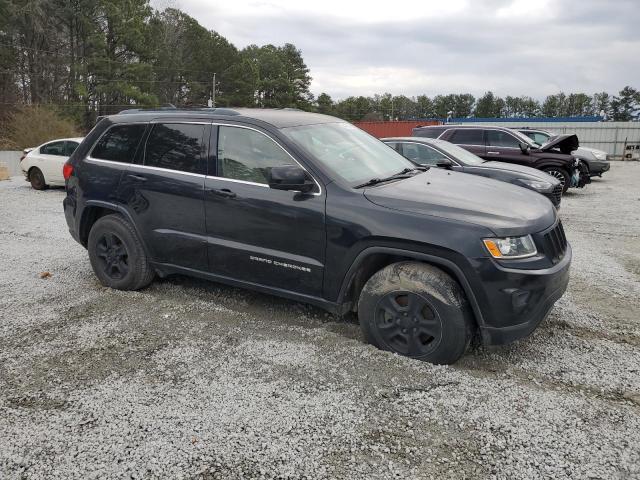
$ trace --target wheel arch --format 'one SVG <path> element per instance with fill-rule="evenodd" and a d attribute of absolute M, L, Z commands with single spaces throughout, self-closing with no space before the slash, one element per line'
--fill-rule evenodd
<path fill-rule="evenodd" d="M 441 269 L 459 283 L 465 294 L 472 309 L 477 326 L 482 327 L 485 323 L 478 303 L 470 284 L 461 268 L 452 261 L 448 259 L 425 253 L 390 247 L 368 247 L 359 253 L 344 277 L 337 300 L 338 308 L 341 314 L 355 309 L 360 293 L 366 282 L 374 273 L 391 264 L 403 261 L 415 261 L 429 264 Z"/>
<path fill-rule="evenodd" d="M 81 244 L 86 248 L 88 241 L 89 233 L 97 220 L 107 215 L 118 214 L 122 216 L 126 221 L 130 223 L 138 236 L 148 256 L 148 250 L 146 244 L 130 214 L 124 207 L 113 203 L 93 200 L 89 200 L 85 206 L 82 212 L 78 233 Z"/>

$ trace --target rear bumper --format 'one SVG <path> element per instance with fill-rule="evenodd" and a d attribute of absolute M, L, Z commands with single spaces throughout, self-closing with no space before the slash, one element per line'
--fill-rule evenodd
<path fill-rule="evenodd" d="M 527 336 L 532 333 L 547 316 L 555 303 L 565 293 L 569 279 L 569 273 L 572 254 L 569 244 L 563 258 L 559 263 L 550 268 L 541 270 L 526 270 L 506 269 L 494 263 L 495 269 L 483 283 L 488 284 L 485 290 L 488 302 L 488 311 L 483 313 L 485 323 L 480 327 L 483 343 L 490 345 L 506 344 Z"/>

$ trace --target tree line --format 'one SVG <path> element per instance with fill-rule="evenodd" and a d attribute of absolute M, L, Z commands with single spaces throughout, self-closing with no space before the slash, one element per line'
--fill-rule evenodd
<path fill-rule="evenodd" d="M 148 107 L 170 104 L 178 106 L 206 106 L 212 95 L 214 72 L 216 76 L 216 106 L 293 107 L 312 109 L 313 98 L 309 91 L 311 77 L 300 52 L 293 44 L 254 46 L 239 49 L 217 32 L 208 30 L 187 14 L 175 8 L 154 11 L 147 0 L 0 0 L 0 97 L 1 111 L 7 112 L 15 105 L 49 105 L 86 126 L 91 125 L 97 115 L 111 114 L 127 107 Z"/>
<path fill-rule="evenodd" d="M 323 93 L 318 96 L 315 103 L 318 112 L 334 115 L 353 121 L 407 120 L 435 118 L 439 119 L 476 117 L 480 118 L 493 117 L 553 117 L 602 116 L 606 119 L 621 121 L 639 120 L 640 116 L 640 92 L 629 86 L 622 89 L 618 95 L 611 95 L 606 92 L 601 92 L 590 95 L 583 93 L 560 93 L 548 96 L 541 102 L 529 96 L 512 96 L 500 97 L 489 91 L 477 99 L 470 93 L 429 96 L 423 95 L 408 97 L 403 95 L 395 96 L 389 93 L 367 97 L 363 96 L 352 96 L 336 102 L 327 94 Z"/>
<path fill-rule="evenodd" d="M 92 126 L 96 116 L 114 113 L 128 107 L 153 107 L 170 104 L 177 106 L 206 106 L 212 96 L 214 72 L 216 106 L 291 107 L 335 115 L 351 121 L 459 117 L 567 116 L 604 114 L 615 121 L 637 119 L 640 111 L 640 93 L 632 87 L 625 87 L 616 96 L 603 92 L 590 95 L 579 93 L 550 95 L 542 102 L 527 96 L 502 98 L 489 91 L 477 99 L 470 93 L 412 97 L 391 95 L 355 96 L 335 101 L 325 92 L 314 98 L 310 91 L 311 76 L 300 51 L 293 44 L 250 46 L 239 49 L 218 32 L 206 29 L 195 19 L 176 8 L 154 9 L 147 0 L 0 0 L 0 120 L 21 105 L 44 105 L 55 109 L 64 116 L 85 127 Z"/>

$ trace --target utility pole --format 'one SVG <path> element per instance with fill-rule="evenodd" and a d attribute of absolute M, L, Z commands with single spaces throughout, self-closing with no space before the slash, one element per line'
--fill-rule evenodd
<path fill-rule="evenodd" d="M 212 94 L 212 107 L 215 108 L 215 102 L 216 84 L 216 73 L 213 73 L 213 77 Z"/>

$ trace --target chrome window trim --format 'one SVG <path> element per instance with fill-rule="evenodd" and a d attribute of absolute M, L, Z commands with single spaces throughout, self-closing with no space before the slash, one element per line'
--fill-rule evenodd
<path fill-rule="evenodd" d="M 106 129 L 94 143 L 84 161 L 96 162 L 114 165 L 127 166 L 134 166 L 140 168 L 162 171 L 172 173 L 176 173 L 233 182 L 238 183 L 258 186 L 266 188 L 270 188 L 268 184 L 260 183 L 205 174 L 186 172 L 180 170 L 176 170 L 137 164 L 130 162 L 122 162 L 110 160 L 94 158 L 91 155 L 98 142 L 115 126 L 132 125 L 145 125 L 163 123 L 186 124 L 198 124 L 216 126 L 223 126 L 248 129 L 258 132 L 271 140 L 301 168 L 313 179 L 319 190 L 318 192 L 311 193 L 312 196 L 321 196 L 323 191 L 321 185 L 313 175 L 282 146 L 276 139 L 262 131 L 253 127 L 231 123 L 221 123 L 213 121 L 170 121 L 162 119 L 156 119 L 149 121 L 125 122 L 112 124 Z M 146 154 L 146 140 L 144 147 Z"/>
<path fill-rule="evenodd" d="M 124 166 L 126 168 L 133 167 L 145 170 L 151 170 L 164 172 L 171 173 L 175 173 L 185 175 L 200 177 L 206 177 L 206 175 L 198 173 L 185 172 L 185 171 L 169 169 L 158 167 L 114 161 L 110 160 L 99 159 L 88 156 L 84 160 L 93 163 L 102 163 L 120 166 Z"/>
<path fill-rule="evenodd" d="M 211 125 L 219 126 L 223 126 L 235 128 L 242 128 L 255 131 L 263 135 L 272 141 L 301 168 L 308 174 L 317 186 L 320 191 L 309 194 L 313 196 L 320 196 L 322 193 L 322 188 L 320 184 L 312 174 L 299 162 L 275 139 L 266 133 L 258 129 L 252 127 L 230 123 L 218 123 L 212 122 Z M 252 185 L 257 185 L 269 188 L 268 184 L 247 181 L 238 179 L 209 175 L 208 178 L 211 178 L 230 181 Z M 217 152 L 216 150 L 216 162 L 217 160 Z M 219 144 L 216 141 L 216 146 Z"/>

